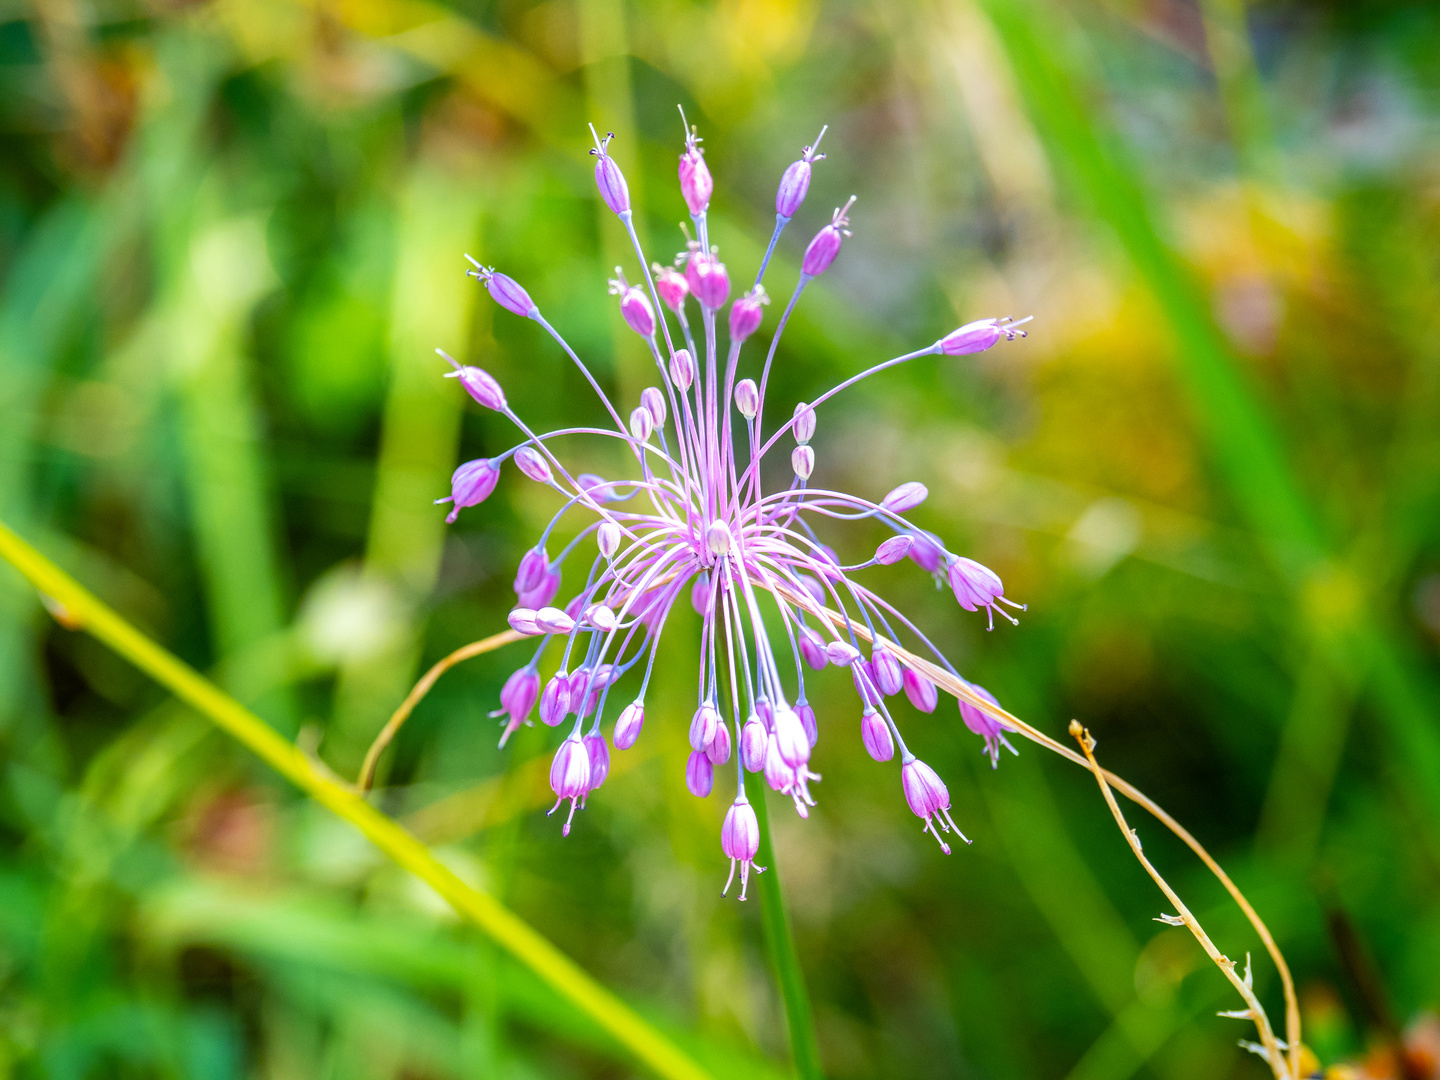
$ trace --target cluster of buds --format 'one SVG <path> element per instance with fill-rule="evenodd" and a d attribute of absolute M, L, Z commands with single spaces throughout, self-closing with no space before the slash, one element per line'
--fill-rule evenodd
<path fill-rule="evenodd" d="M 508 418 L 520 433 L 517 444 L 497 456 L 463 463 L 453 474 L 449 519 L 491 496 L 507 459 L 528 479 L 553 491 L 560 507 L 517 568 L 509 625 L 538 643 L 529 661 L 510 676 L 501 692 L 502 743 L 535 712 L 550 727 L 569 726 L 550 770 L 556 808 L 571 803 L 562 832 L 610 772 L 610 752 L 603 726 L 611 691 L 639 667 L 639 686 L 628 692 L 609 736 L 618 751 L 634 747 L 646 723 L 646 695 L 669 616 L 684 597 L 701 617 L 700 662 L 685 773 L 688 790 L 701 799 L 713 793 L 717 771 L 733 764 L 737 787 L 721 831 L 721 846 L 744 897 L 759 848 L 759 825 L 745 785 L 747 774 L 789 797 L 802 818 L 815 806 L 813 760 L 820 726 L 806 693 L 806 671 L 848 667 L 859 703 L 861 744 L 877 763 L 900 757 L 901 786 L 907 805 L 949 853 L 943 834 L 957 834 L 944 781 L 908 749 L 891 703 L 900 695 L 923 714 L 937 709 L 938 687 L 911 659 L 917 654 L 961 677 L 914 623 L 855 577 L 857 570 L 909 560 L 950 587 L 961 608 L 1013 619 L 1000 577 L 913 523 L 909 515 L 929 497 L 923 483 L 907 481 L 877 499 L 814 485 L 817 409 L 836 394 L 888 368 L 923 357 L 967 355 L 1025 335 L 1020 322 L 992 318 L 969 323 L 923 348 L 883 361 L 795 408 L 773 432 L 765 429 L 766 388 L 782 331 L 804 288 L 831 268 L 849 234 L 850 197 L 805 248 L 798 280 L 769 344 L 758 378 L 739 376 L 742 347 L 762 326 L 768 297 L 761 280 L 780 235 L 806 199 L 820 138 L 785 170 L 776 196 L 776 229 L 753 287 L 732 302 L 729 272 L 709 240 L 707 216 L 714 183 L 696 132 L 688 123 L 677 176 L 697 234 L 669 267 L 646 261 L 634 226 L 628 184 L 594 128 L 595 179 L 601 198 L 627 229 L 643 284 L 631 284 L 620 266 L 610 284 L 626 326 L 645 342 L 658 377 L 624 418 L 585 364 L 515 280 L 473 261 L 472 273 L 500 306 L 545 328 L 592 386 L 614 425 L 600 433 L 620 441 L 635 464 L 632 479 L 610 479 L 576 470 L 556 455 L 556 440 L 596 429 L 571 427 L 537 434 L 512 410 L 499 383 L 483 370 L 452 360 L 450 373 L 478 404 Z M 814 529 L 815 520 L 870 520 L 891 532 L 868 559 L 847 567 Z M 1006 741 L 1002 717 L 961 701 L 960 717 L 995 764 Z M 788 440 L 792 478 L 785 487 L 765 492 L 761 463 Z M 566 561 L 583 552 L 583 587 L 558 601 Z M 587 518 L 553 558 L 548 544 L 574 513 Z M 540 661 L 551 647 L 561 650 L 558 667 L 542 687 Z M 716 334 L 728 302 L 728 341 L 722 353 Z"/>

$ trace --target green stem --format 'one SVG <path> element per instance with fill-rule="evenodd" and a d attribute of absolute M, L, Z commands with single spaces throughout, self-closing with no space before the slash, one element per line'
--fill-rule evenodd
<path fill-rule="evenodd" d="M 60 606 L 67 624 L 78 625 L 197 709 L 314 799 L 351 824 L 397 864 L 426 882 L 461 915 L 488 935 L 568 1002 L 591 1018 L 656 1074 L 674 1080 L 707 1080 L 711 1075 L 525 922 L 491 896 L 463 883 L 409 832 L 336 781 L 322 774 L 297 747 L 283 738 L 264 721 L 135 628 L 4 525 L 0 523 L 0 553 L 44 595 Z"/>
<path fill-rule="evenodd" d="M 759 845 L 757 864 L 767 867 L 767 871 L 758 875 L 764 936 L 785 1006 L 795 1068 L 800 1080 L 824 1080 L 819 1047 L 814 1028 L 810 1002 L 787 911 L 770 833 L 764 785 L 756 775 L 746 775 L 746 792 L 755 810 L 759 825 Z"/>

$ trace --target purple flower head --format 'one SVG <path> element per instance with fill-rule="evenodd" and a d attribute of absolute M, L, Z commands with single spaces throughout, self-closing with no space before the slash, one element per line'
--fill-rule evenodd
<path fill-rule="evenodd" d="M 578 733 L 573 733 L 562 743 L 553 760 L 550 772 L 550 785 L 557 799 L 549 814 L 553 814 L 565 799 L 571 799 L 571 808 L 562 830 L 562 836 L 568 836 L 575 811 L 579 802 L 589 792 L 591 776 L 590 756 Z"/>
<path fill-rule="evenodd" d="M 477 505 L 485 501 L 495 489 L 500 473 L 497 461 L 493 459 L 479 459 L 461 464 L 452 475 L 452 496 L 436 500 L 436 504 L 453 503 L 453 507 L 446 519 L 447 523 L 455 523 L 460 509 Z"/>
<path fill-rule="evenodd" d="M 937 344 L 941 353 L 952 356 L 970 354 L 986 351 L 1002 339 L 1010 341 L 1027 336 L 1026 332 L 1020 328 L 1029 318 L 1017 322 L 1007 318 L 988 318 L 965 324 L 944 337 Z"/>
<path fill-rule="evenodd" d="M 812 278 L 823 274 L 833 262 L 840 250 L 844 238 L 851 235 L 848 228 L 848 211 L 857 199 L 852 195 L 843 208 L 836 208 L 831 222 L 818 232 L 807 247 L 802 260 L 802 273 Z"/>
<path fill-rule="evenodd" d="M 462 366 L 453 357 L 437 347 L 436 352 L 456 369 L 447 373 L 445 377 L 456 378 L 476 402 L 489 409 L 503 412 L 506 408 L 507 404 L 503 390 L 497 380 L 481 368 L 473 366 Z"/>
<path fill-rule="evenodd" d="M 692 216 L 697 217 L 706 211 L 713 191 L 713 181 L 699 145 L 701 141 L 693 125 L 687 125 L 685 149 L 679 160 L 678 174 L 682 195 Z M 684 115 L 682 106 L 681 113 L 683 124 Z"/>
<path fill-rule="evenodd" d="M 759 327 L 763 317 L 763 306 L 770 302 L 763 286 L 758 285 L 732 304 L 729 319 L 729 327 L 732 343 L 742 342 L 754 334 Z"/>
<path fill-rule="evenodd" d="M 776 215 L 788 220 L 793 217 L 805 200 L 811 180 L 813 163 L 823 160 L 825 155 L 816 151 L 829 125 L 823 126 L 813 145 L 804 147 L 800 159 L 788 166 L 783 175 L 777 191 L 776 202 Z"/>
<path fill-rule="evenodd" d="M 466 273 L 482 281 L 490 294 L 501 306 L 521 317 L 532 318 L 538 315 L 538 308 L 523 287 L 507 275 L 494 271 L 493 267 L 484 267 L 468 256 L 474 268 Z M 480 402 L 490 407 L 485 401 Z"/>
<path fill-rule="evenodd" d="M 722 826 L 721 845 L 723 854 L 731 861 L 730 874 L 721 895 L 726 895 L 733 881 L 737 862 L 740 868 L 741 882 L 740 900 L 745 900 L 749 873 L 752 868 L 758 873 L 766 869 L 754 864 L 759 845 L 759 829 L 757 816 L 742 791 L 728 810 Z"/>
<path fill-rule="evenodd" d="M 777 391 L 759 371 L 740 370 L 742 341 L 760 332 L 764 293 L 753 289 L 720 317 L 731 294 L 728 273 L 711 246 L 702 206 L 710 193 L 705 161 L 694 143 L 687 146 L 681 187 L 696 216 L 697 241 L 687 240 L 683 272 L 663 267 L 634 287 L 617 271 L 615 287 L 627 324 L 644 338 L 658 369 L 636 408 L 618 409 L 585 361 L 513 280 L 478 266 L 475 271 L 499 304 L 539 322 L 598 396 L 606 420 L 588 419 L 551 431 L 532 429 L 507 403 L 498 383 L 478 369 L 451 364 L 466 392 L 518 429 L 511 444 L 455 470 L 452 513 L 493 493 L 504 459 L 543 485 L 526 496 L 551 502 L 553 516 L 518 563 L 510 625 L 531 640 L 532 656 L 506 683 L 500 701 L 508 733 L 535 711 L 552 728 L 571 718 L 550 772 L 557 803 L 572 800 L 571 813 L 608 778 L 610 748 L 631 749 L 641 734 L 651 673 L 674 668 L 665 633 L 686 633 L 691 617 L 670 618 L 688 603 L 699 615 L 700 662 L 685 771 L 688 790 L 704 798 L 721 782 L 736 799 L 722 831 L 722 847 L 746 874 L 756 851 L 754 812 L 743 796 L 747 773 L 759 774 L 806 818 L 820 777 L 810 769 L 819 733 L 804 677 L 830 679 L 829 666 L 848 667 L 863 711 L 860 745 L 877 761 L 900 761 L 905 798 L 936 835 L 953 827 L 943 784 L 908 749 L 892 706 L 901 689 L 922 712 L 936 709 L 937 685 L 911 669 L 927 662 L 955 671 L 915 623 L 870 587 L 864 569 L 910 558 L 933 573 L 944 570 L 963 608 L 990 614 L 1008 605 L 998 578 L 977 563 L 957 556 L 905 517 L 925 498 L 924 486 L 912 481 L 891 491 L 881 500 L 813 485 L 817 410 L 836 394 L 901 362 L 934 360 L 946 341 L 883 360 L 802 403 L 765 401 Z M 846 234 L 848 202 L 807 250 L 801 286 L 830 265 Z M 603 199 L 629 226 L 632 213 L 621 173 L 597 138 L 596 178 Z M 812 146 L 786 175 L 777 207 L 798 209 L 817 155 Z M 543 395 L 561 385 L 547 355 L 526 358 Z M 971 327 L 969 344 L 1019 334 L 1015 323 L 992 319 L 983 334 Z M 989 718 L 961 712 L 992 748 L 1008 744 Z M 579 439 L 598 430 L 611 456 L 588 460 Z M 887 536 L 846 536 L 854 520 Z M 702 308 L 692 325 L 684 300 L 693 292 Z M 538 672 L 559 669 L 546 683 Z"/>
<path fill-rule="evenodd" d="M 589 152 L 597 158 L 594 172 L 596 184 L 603 200 L 612 212 L 622 216 L 630 210 L 628 186 L 618 165 L 608 154 L 608 146 L 614 138 L 614 132 L 610 133 L 601 141 L 592 123 L 590 129 L 596 146 Z"/>
<path fill-rule="evenodd" d="M 907 803 L 912 811 L 925 822 L 925 829 L 933 834 L 946 854 L 950 853 L 950 847 L 940 835 L 941 831 L 952 831 L 963 840 L 970 842 L 954 824 L 949 814 L 950 802 L 948 790 L 935 771 L 919 759 L 909 756 L 902 766 L 902 786 Z"/>
<path fill-rule="evenodd" d="M 1004 736 L 1005 726 L 978 707 L 961 698 L 959 702 L 960 714 L 967 728 L 984 739 L 984 752 L 990 757 L 993 769 L 998 767 L 999 751 L 1002 744 L 1013 753 L 1018 753 Z M 970 687 L 979 697 L 999 708 L 999 704 L 993 695 L 979 685 L 971 683 Z"/>

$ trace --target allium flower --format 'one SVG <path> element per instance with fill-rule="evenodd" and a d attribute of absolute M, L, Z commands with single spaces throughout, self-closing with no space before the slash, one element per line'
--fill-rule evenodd
<path fill-rule="evenodd" d="M 540 640 L 533 656 L 504 684 L 502 744 L 537 704 L 545 725 L 572 723 L 550 769 L 556 804 L 572 802 L 565 826 L 608 774 L 610 759 L 602 725 L 616 712 L 612 743 L 623 752 L 637 743 L 646 719 L 645 697 L 672 610 L 687 601 L 701 616 L 699 665 L 685 783 L 698 798 L 712 793 L 718 768 L 735 768 L 736 794 L 722 829 L 722 851 L 740 871 L 742 900 L 759 845 L 758 821 L 744 789 L 748 772 L 790 797 L 802 818 L 814 807 L 812 757 L 820 732 L 804 685 L 807 669 L 848 668 L 859 699 L 861 743 L 873 759 L 888 763 L 899 750 L 902 795 L 948 853 L 942 833 L 955 831 L 947 788 L 907 747 L 890 704 L 901 693 L 921 713 L 934 712 L 938 694 L 902 641 L 958 677 L 953 667 L 912 621 L 861 581 L 860 571 L 909 559 L 939 580 L 943 572 L 961 608 L 1009 617 L 1002 582 L 992 571 L 955 553 L 907 517 L 929 494 L 914 480 L 882 492 L 854 494 L 825 487 L 825 461 L 813 445 L 819 408 L 837 394 L 882 371 L 922 357 L 963 355 L 1024 335 L 1019 323 L 999 318 L 970 323 L 923 348 L 878 363 L 792 410 L 776 429 L 766 431 L 766 384 L 782 331 L 801 293 L 840 254 L 853 198 L 834 213 L 808 246 L 799 280 L 769 342 L 757 379 L 740 375 L 742 345 L 762 328 L 766 298 L 760 279 L 722 315 L 731 292 L 729 275 L 709 237 L 707 217 L 712 181 L 693 129 L 688 128 L 679 181 L 698 234 L 669 270 L 647 262 L 637 237 L 624 176 L 597 135 L 595 176 L 601 197 L 626 227 L 644 285 L 630 285 L 620 268 L 611 284 L 627 326 L 645 341 L 658 379 L 624 415 L 519 283 L 476 262 L 471 272 L 501 306 L 542 326 L 577 366 L 610 416 L 608 425 L 535 432 L 512 410 L 499 383 L 483 370 L 450 360 L 453 376 L 477 402 L 513 422 L 520 441 L 498 456 L 464 463 L 454 472 L 449 519 L 489 497 L 506 460 L 557 497 L 557 513 L 518 565 L 510 626 Z M 820 539 L 817 523 L 869 520 L 894 534 L 850 566 Z M 570 458 L 572 437 L 584 434 L 618 441 L 633 464 L 629 477 L 586 474 Z M 818 139 L 780 181 L 774 244 L 805 198 Z M 961 702 L 961 717 L 996 762 L 1004 730 L 984 712 Z M 548 555 L 549 540 L 574 517 L 584 517 L 557 556 Z M 559 649 L 558 671 L 542 687 L 537 668 L 547 649 Z M 637 669 L 637 683 L 612 710 L 609 696 Z M 584 559 L 559 601 L 567 563 Z M 729 326 L 723 352 L 717 334 Z"/>

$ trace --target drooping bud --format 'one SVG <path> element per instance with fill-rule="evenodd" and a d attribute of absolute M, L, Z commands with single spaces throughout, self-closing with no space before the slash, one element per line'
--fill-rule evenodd
<path fill-rule="evenodd" d="M 732 741 L 728 726 L 722 721 L 716 728 L 715 736 L 705 748 L 707 755 L 712 763 L 717 766 L 726 764 L 730 758 L 732 747 Z"/>
<path fill-rule="evenodd" d="M 511 610 L 506 618 L 510 626 L 519 633 L 528 636 L 532 636 L 542 633 L 536 622 L 536 613 L 533 609 L 526 607 L 518 607 Z"/>
<path fill-rule="evenodd" d="M 764 724 L 757 715 L 752 714 L 742 727 L 740 743 L 741 763 L 748 772 L 757 773 L 763 769 L 769 737 Z"/>
<path fill-rule="evenodd" d="M 852 196 L 843 207 L 835 211 L 831 221 L 817 233 L 808 246 L 802 261 L 802 273 L 810 277 L 818 276 L 826 271 L 839 253 L 844 238 L 851 235 L 848 226 L 848 212 L 856 197 Z"/>
<path fill-rule="evenodd" d="M 936 538 L 928 534 L 914 534 L 912 544 L 908 554 L 915 563 L 927 572 L 934 573 L 938 570 L 944 553 L 943 547 Z"/>
<path fill-rule="evenodd" d="M 747 378 L 740 381 L 734 392 L 734 399 L 737 410 L 748 419 L 752 419 L 757 415 L 759 400 L 758 389 L 753 379 Z"/>
<path fill-rule="evenodd" d="M 818 726 L 814 710 L 807 702 L 798 702 L 795 707 L 796 714 L 800 719 L 808 741 L 813 750 L 818 740 Z"/>
<path fill-rule="evenodd" d="M 692 607 L 698 615 L 705 617 L 709 615 L 713 608 L 713 598 L 710 579 L 708 573 L 703 572 L 697 575 L 691 590 L 691 601 Z"/>
<path fill-rule="evenodd" d="M 904 692 L 913 706 L 923 712 L 930 713 L 934 711 L 938 703 L 938 689 L 930 679 L 906 667 L 903 673 Z"/>
<path fill-rule="evenodd" d="M 647 441 L 651 433 L 653 424 L 653 419 L 649 410 L 642 405 L 637 407 L 631 412 L 629 420 L 630 430 L 634 438 L 642 442 Z"/>
<path fill-rule="evenodd" d="M 1018 327 L 1029 319 L 1013 322 L 1007 318 L 1003 319 L 988 318 L 965 324 L 944 337 L 937 343 L 941 352 L 950 356 L 973 354 L 989 349 L 1001 339 L 1010 340 L 1027 336 L 1025 331 Z"/>
<path fill-rule="evenodd" d="M 562 828 L 562 836 L 568 836 L 578 800 L 584 797 L 590 789 L 590 755 L 577 733 L 572 733 L 565 741 L 557 752 L 550 771 L 551 790 L 557 795 L 557 802 L 548 813 L 552 814 L 567 797 L 572 803 L 570 814 Z"/>
<path fill-rule="evenodd" d="M 679 157 L 678 173 L 682 195 L 692 216 L 698 216 L 706 211 L 713 191 L 713 181 L 699 145 L 700 140 L 693 126 L 687 127 L 685 151 Z M 682 107 L 681 112 L 683 122 L 684 116 Z"/>
<path fill-rule="evenodd" d="M 536 586 L 532 589 L 519 595 L 517 599 L 520 606 L 538 610 L 546 607 L 551 604 L 559 590 L 561 577 L 559 571 L 547 569 Z"/>
<path fill-rule="evenodd" d="M 798 633 L 798 648 L 806 664 L 815 671 L 823 669 L 828 664 L 828 657 L 825 642 L 817 632 L 810 628 L 801 626 Z"/>
<path fill-rule="evenodd" d="M 493 493 L 500 474 L 499 466 L 494 459 L 477 459 L 460 465 L 452 475 L 452 496 L 435 501 L 438 503 L 453 502 L 453 508 L 446 518 L 447 523 L 455 523 L 460 509 L 480 504 Z"/>
<path fill-rule="evenodd" d="M 763 307 L 770 301 L 763 287 L 758 285 L 732 304 L 729 319 L 730 336 L 732 344 L 742 342 L 754 334 L 760 325 L 763 317 Z"/>
<path fill-rule="evenodd" d="M 475 269 L 467 271 L 468 275 L 480 279 L 494 300 L 506 309 L 519 316 L 529 318 L 538 314 L 538 308 L 523 287 L 507 275 L 495 272 L 492 267 L 485 267 L 470 259 Z"/>
<path fill-rule="evenodd" d="M 533 446 L 527 445 L 520 448 L 515 455 L 515 463 L 523 474 L 539 483 L 549 484 L 552 480 L 552 472 L 549 464 L 541 453 Z"/>
<path fill-rule="evenodd" d="M 888 724 L 872 705 L 867 705 L 862 716 L 862 740 L 867 751 L 874 760 L 881 762 L 890 760 L 894 753 L 894 743 Z"/>
<path fill-rule="evenodd" d="M 587 789 L 592 792 L 602 786 L 608 775 L 610 764 L 609 750 L 603 735 L 597 732 L 589 734 L 582 740 L 589 758 L 589 777 Z"/>
<path fill-rule="evenodd" d="M 485 407 L 497 411 L 503 411 L 506 407 L 506 398 L 500 385 L 496 379 L 481 368 L 473 366 L 462 366 L 445 352 L 437 348 L 435 352 L 454 366 L 455 370 L 445 374 L 445 377 L 456 378 L 474 400 Z"/>
<path fill-rule="evenodd" d="M 543 632 L 553 634 L 569 634 L 574 626 L 574 618 L 563 610 L 550 606 L 539 608 L 536 614 L 536 623 Z"/>
<path fill-rule="evenodd" d="M 693 359 L 688 349 L 680 349 L 670 358 L 669 369 L 672 380 L 678 389 L 683 392 L 687 392 L 694 380 L 695 370 Z"/>
<path fill-rule="evenodd" d="M 740 865 L 741 881 L 740 901 L 746 899 L 749 872 L 753 868 L 760 873 L 766 868 L 754 866 L 754 858 L 758 852 L 759 840 L 758 820 L 754 810 L 741 790 L 727 813 L 722 826 L 722 853 L 731 860 L 731 871 L 721 895 L 726 894 L 733 881 L 736 864 Z"/>
<path fill-rule="evenodd" d="M 796 442 L 803 445 L 807 443 L 813 438 L 816 428 L 816 417 L 813 409 L 808 404 L 801 402 L 796 405 L 793 414 L 793 434 Z"/>
<path fill-rule="evenodd" d="M 891 565 L 898 562 L 908 554 L 912 544 L 912 538 L 908 535 L 898 535 L 888 539 L 880 544 L 876 551 L 875 560 L 882 565 Z"/>
<path fill-rule="evenodd" d="M 903 669 L 898 659 L 889 650 L 882 647 L 873 650 L 871 662 L 871 669 L 878 689 L 887 696 L 892 696 L 900 692 L 903 686 Z"/>
<path fill-rule="evenodd" d="M 683 273 L 673 267 L 663 267 L 657 263 L 652 266 L 656 291 L 661 301 L 675 313 L 679 314 L 691 290 Z"/>
<path fill-rule="evenodd" d="M 520 562 L 514 582 L 514 590 L 518 595 L 533 590 L 542 580 L 549 568 L 548 555 L 542 548 L 534 548 L 527 551 Z"/>
<path fill-rule="evenodd" d="M 804 202 L 811 180 L 813 163 L 824 159 L 825 155 L 817 152 L 820 143 L 829 125 L 822 128 L 813 145 L 803 149 L 801 158 L 787 167 L 780 182 L 776 198 L 776 214 L 786 219 L 792 218 Z"/>
<path fill-rule="evenodd" d="M 645 389 L 641 394 L 641 405 L 650 413 L 652 424 L 652 430 L 656 428 L 663 428 L 667 415 L 667 407 L 665 397 L 661 390 L 652 386 Z"/>
<path fill-rule="evenodd" d="M 611 501 L 616 495 L 612 484 L 596 474 L 582 473 L 576 479 L 577 486 L 599 504 Z"/>
<path fill-rule="evenodd" d="M 586 608 L 584 613 L 585 621 L 604 633 L 608 633 L 614 630 L 618 624 L 618 619 L 615 612 L 606 604 L 593 604 Z"/>
<path fill-rule="evenodd" d="M 648 296 L 639 286 L 631 286 L 626 279 L 622 269 L 616 266 L 616 278 L 610 280 L 609 287 L 610 294 L 619 296 L 622 317 L 631 330 L 647 340 L 655 334 L 656 322 L 654 309 Z"/>
<path fill-rule="evenodd" d="M 713 788 L 714 776 L 714 766 L 703 750 L 695 750 L 688 758 L 686 770 L 686 785 L 691 794 L 698 798 L 707 798 Z"/>
<path fill-rule="evenodd" d="M 879 691 L 872 666 L 869 662 L 862 659 L 857 661 L 850 666 L 855 691 L 864 705 L 878 706 L 883 699 Z"/>
<path fill-rule="evenodd" d="M 848 667 L 861 657 L 861 652 L 848 642 L 838 641 L 832 641 L 825 645 L 824 650 L 829 661 L 837 666 Z"/>
<path fill-rule="evenodd" d="M 500 695 L 501 710 L 490 715 L 508 714 L 509 718 L 502 732 L 499 743 L 502 748 L 510 736 L 522 723 L 526 722 L 539 696 L 540 684 L 538 673 L 533 667 L 527 666 L 516 670 L 507 678 Z"/>
<path fill-rule="evenodd" d="M 594 174 L 596 183 L 603 200 L 613 213 L 620 215 L 630 210 L 628 186 L 618 165 L 608 154 L 608 147 L 615 135 L 609 132 L 603 141 L 598 136 L 592 123 L 590 129 L 596 145 L 589 153 L 597 157 Z"/>
<path fill-rule="evenodd" d="M 906 512 L 922 504 L 928 497 L 928 488 L 923 484 L 916 481 L 912 481 L 901 484 L 886 495 L 880 504 L 886 509 L 898 514 Z"/>
<path fill-rule="evenodd" d="M 637 700 L 626 707 L 621 713 L 615 725 L 613 736 L 614 745 L 617 749 L 624 750 L 631 748 L 638 739 L 643 727 L 645 717 L 644 702 Z"/>
<path fill-rule="evenodd" d="M 972 732 L 984 737 L 986 753 L 990 756 L 993 768 L 998 767 L 999 748 L 1003 744 L 1014 752 L 1014 748 L 1004 737 L 1004 731 L 1012 730 L 980 708 L 961 698 L 959 702 L 959 710 L 966 727 Z M 982 699 L 999 708 L 999 704 L 996 698 L 981 686 L 971 683 L 970 688 Z"/>
<path fill-rule="evenodd" d="M 814 450 L 808 445 L 802 445 L 794 448 L 791 458 L 793 472 L 802 480 L 808 480 L 813 471 L 815 460 Z"/>
<path fill-rule="evenodd" d="M 725 521 L 717 519 L 711 523 L 706 532 L 706 546 L 711 555 L 718 557 L 728 555 L 733 545 L 733 536 L 729 527 Z"/>
<path fill-rule="evenodd" d="M 712 253 L 694 252 L 686 261 L 685 276 L 691 291 L 703 306 L 712 310 L 717 310 L 723 307 L 729 295 L 730 285 L 726 268 Z"/>
<path fill-rule="evenodd" d="M 772 723 L 773 727 L 772 736 L 775 741 L 782 760 L 793 769 L 801 766 L 808 762 L 810 754 L 810 744 L 802 723 L 793 709 L 782 706 L 776 709 Z"/>
<path fill-rule="evenodd" d="M 571 707 L 571 679 L 562 671 L 552 677 L 546 685 L 540 699 L 539 716 L 546 725 L 553 727 L 559 724 L 569 712 Z"/>
<path fill-rule="evenodd" d="M 947 788 L 934 771 L 928 765 L 912 756 L 902 766 L 902 784 L 907 803 L 913 812 L 924 820 L 926 829 L 934 835 L 946 854 L 950 853 L 949 845 L 940 837 L 941 830 L 954 831 L 962 840 L 969 841 L 954 824 L 949 814 L 950 800 Z"/>
<path fill-rule="evenodd" d="M 772 733 L 769 739 L 763 773 L 769 787 L 777 792 L 788 793 L 794 786 L 796 777 L 794 769 L 786 763 L 781 755 L 777 741 Z"/>
<path fill-rule="evenodd" d="M 622 535 L 619 525 L 612 521 L 605 521 L 597 528 L 597 545 L 602 555 L 607 558 L 612 558 L 621 543 Z"/>
<path fill-rule="evenodd" d="M 708 702 L 701 705 L 693 715 L 689 730 L 689 742 L 693 749 L 699 751 L 704 750 L 715 737 L 715 733 L 722 724 L 719 714 L 713 705 Z"/>

